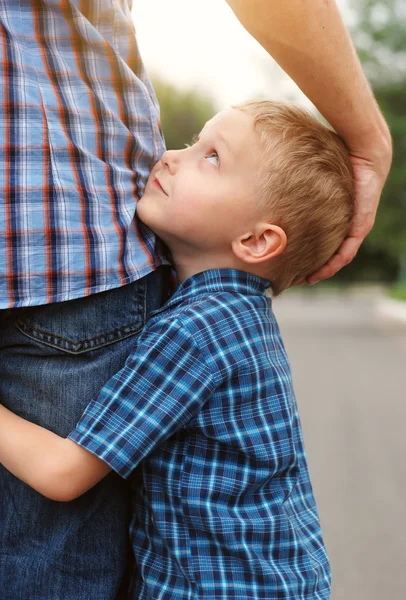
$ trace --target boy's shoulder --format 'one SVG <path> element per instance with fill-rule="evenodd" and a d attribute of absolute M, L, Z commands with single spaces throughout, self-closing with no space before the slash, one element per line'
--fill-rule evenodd
<path fill-rule="evenodd" d="M 180 320 L 192 327 L 217 327 L 235 324 L 238 322 L 242 325 L 248 326 L 256 322 L 265 321 L 273 318 L 273 313 L 270 300 L 263 295 L 250 295 L 239 292 L 223 291 L 208 292 L 182 304 L 177 311 L 173 310 L 173 316 L 177 315 Z"/>
<path fill-rule="evenodd" d="M 221 360 L 221 356 L 228 357 L 234 364 L 242 349 L 250 346 L 257 349 L 257 355 L 269 355 L 269 345 L 275 346 L 275 338 L 280 339 L 280 332 L 273 312 L 271 299 L 265 293 L 267 282 L 249 274 L 228 270 L 212 270 L 187 281 L 160 310 L 156 311 L 154 315 L 144 331 L 144 335 L 166 337 L 169 330 L 176 328 L 181 329 L 208 359 Z M 230 357 L 234 352 L 234 358 Z"/>
<path fill-rule="evenodd" d="M 159 311 L 155 312 L 154 319 L 155 323 L 176 320 L 185 327 L 195 330 L 211 328 L 220 329 L 224 331 L 229 327 L 234 327 L 238 324 L 241 326 L 250 327 L 261 322 L 266 323 L 274 320 L 271 300 L 262 294 L 247 294 L 239 291 L 221 290 L 213 291 L 207 290 L 193 296 L 176 301 L 171 301 Z"/>

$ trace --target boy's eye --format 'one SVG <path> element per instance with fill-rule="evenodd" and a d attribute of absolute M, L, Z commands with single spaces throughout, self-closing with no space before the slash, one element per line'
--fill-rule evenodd
<path fill-rule="evenodd" d="M 205 157 L 210 162 L 213 160 L 212 164 L 215 166 L 219 166 L 219 159 L 218 155 L 216 151 L 214 151 Z"/>
<path fill-rule="evenodd" d="M 219 166 L 219 158 L 218 153 L 214 150 L 206 156 L 204 157 L 212 164 L 217 167 Z M 198 143 L 200 139 L 199 135 L 195 135 L 192 140 L 191 146 L 190 144 L 186 144 L 184 145 L 188 148 Z"/>

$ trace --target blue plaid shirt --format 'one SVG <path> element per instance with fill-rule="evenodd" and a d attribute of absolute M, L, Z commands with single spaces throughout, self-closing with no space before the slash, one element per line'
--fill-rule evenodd
<path fill-rule="evenodd" d="M 139 465 L 140 478 L 134 478 L 134 514 L 131 533 L 137 568 L 132 592 L 134 600 L 153 599 L 202 599 L 325 600 L 329 598 L 330 573 L 308 471 L 289 365 L 277 323 L 265 293 L 266 281 L 248 273 L 225 269 L 207 271 L 193 276 L 182 283 L 167 304 L 155 314 L 145 327 L 123 369 L 107 383 L 97 399 L 91 402 L 70 438 L 103 460 L 121 476 L 128 478 Z"/>
<path fill-rule="evenodd" d="M 135 218 L 137 200 L 141 197 L 151 166 L 155 164 L 164 150 L 157 102 L 139 54 L 131 12 L 131 0 L 9 0 L 0 2 L 0 308 L 36 305 L 73 299 L 123 285 L 144 276 L 166 261 L 165 254 L 156 245 L 156 236 Z"/>

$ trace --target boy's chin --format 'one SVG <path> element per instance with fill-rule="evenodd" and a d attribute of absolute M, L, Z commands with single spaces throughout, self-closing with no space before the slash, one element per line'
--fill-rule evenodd
<path fill-rule="evenodd" d="M 152 228 L 150 224 L 152 219 L 151 218 L 150 211 L 147 207 L 146 205 L 147 199 L 144 201 L 145 196 L 143 196 L 141 200 L 138 201 L 137 206 L 136 214 L 139 219 L 145 224 Z"/>
<path fill-rule="evenodd" d="M 139 215 L 138 213 L 138 217 L 142 222 L 145 225 L 150 229 L 160 238 L 166 243 L 167 243 L 167 235 L 165 235 L 165 231 L 162 231 L 162 230 L 152 218 L 148 218 L 149 216 L 147 211 L 145 216 L 141 210 Z"/>

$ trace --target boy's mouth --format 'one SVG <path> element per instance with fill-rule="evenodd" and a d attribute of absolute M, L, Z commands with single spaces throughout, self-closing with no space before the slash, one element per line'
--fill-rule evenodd
<path fill-rule="evenodd" d="M 161 191 L 167 196 L 168 195 L 165 191 L 157 178 L 155 177 L 153 181 L 153 185 L 159 189 Z"/>

